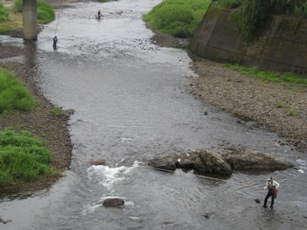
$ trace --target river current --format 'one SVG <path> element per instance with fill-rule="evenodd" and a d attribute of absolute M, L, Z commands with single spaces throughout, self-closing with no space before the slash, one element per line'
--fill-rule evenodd
<path fill-rule="evenodd" d="M 154 230 L 165 229 L 217 229 L 256 229 L 307 229 L 307 203 L 306 154 L 294 151 L 291 146 L 279 145 L 284 139 L 253 124 L 238 122 L 238 118 L 202 103 L 186 92 L 185 88 L 189 83 L 188 76 L 197 77 L 190 68 L 191 61 L 185 50 L 160 47 L 152 43 L 153 32 L 146 28 L 141 16 L 151 10 L 161 0 L 121 0 L 106 3 L 90 2 L 71 3 L 57 9 L 57 19 L 43 28 L 39 35 L 33 52 L 24 59 L 35 72 L 33 78 L 46 98 L 57 106 L 75 111 L 69 120 L 71 138 L 73 145 L 72 160 L 70 170 L 65 171 L 65 175 L 50 188 L 27 195 L 15 197 L 0 197 L 0 216 L 5 219 L 12 219 L 10 223 L 0 225 L 1 229 L 39 230 L 43 229 L 58 230 L 76 229 L 81 230 L 150 229 Z M 161 156 L 176 152 L 187 152 L 203 148 L 207 148 L 218 151 L 226 146 L 251 149 L 270 153 L 275 156 L 282 157 L 299 165 L 294 169 L 254 175 L 236 172 L 229 179 L 224 180 L 198 176 L 191 172 L 187 173 L 177 170 L 173 174 L 154 170 L 145 163 L 156 156 Z M 274 211 L 264 209 L 254 201 L 259 198 L 262 202 L 267 192 L 261 190 L 268 176 L 272 176 L 281 184 Z M 107 197 L 121 197 L 126 201 L 123 209 L 103 208 L 100 203 Z M 1 42 L 24 46 L 23 40 L 1 36 Z M 97 159 L 105 159 L 108 166 L 91 166 L 90 161 Z M 52 39 L 56 34 L 59 40 L 57 50 L 53 50 Z M 102 13 L 102 20 L 96 20 L 95 15 L 99 9 Z"/>

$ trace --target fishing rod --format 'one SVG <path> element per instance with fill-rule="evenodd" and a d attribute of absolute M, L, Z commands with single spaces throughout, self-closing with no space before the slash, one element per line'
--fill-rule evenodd
<path fill-rule="evenodd" d="M 217 178 L 203 175 L 193 174 L 200 178 L 204 179 L 208 179 L 217 181 L 221 181 L 227 183 L 236 184 L 241 185 L 243 186 L 242 187 L 259 189 L 260 190 L 264 189 L 263 188 L 255 185 L 254 184 L 250 185 L 242 185 L 242 183 L 242 182 L 229 181 L 224 179 L 218 178 Z M 156 170 L 164 172 L 172 173 L 174 172 L 173 170 L 157 168 L 158 167 L 152 167 Z"/>

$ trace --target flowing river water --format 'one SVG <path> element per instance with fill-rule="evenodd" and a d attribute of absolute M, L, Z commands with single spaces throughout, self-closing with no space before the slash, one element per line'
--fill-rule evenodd
<path fill-rule="evenodd" d="M 159 47 L 151 42 L 152 32 L 147 28 L 142 20 L 142 15 L 152 9 L 161 0 L 122 0 L 107 3 L 87 2 L 71 3 L 69 8 L 64 7 L 57 10 L 57 20 L 45 26 L 39 36 L 32 54 L 27 57 L 28 65 L 35 70 L 35 80 L 43 93 L 54 105 L 76 111 L 69 121 L 71 138 L 74 147 L 70 170 L 66 171 L 64 176 L 50 188 L 29 195 L 14 197 L 1 197 L 0 217 L 13 220 L 5 225 L 0 223 L 0 229 L 39 230 L 43 229 L 58 230 L 76 229 L 81 230 L 112 229 L 214 229 L 218 230 L 229 229 L 307 229 L 307 204 L 306 155 L 295 151 L 291 147 L 277 144 L 286 140 L 250 124 L 236 122 L 238 118 L 203 104 L 184 90 L 189 83 L 187 76 L 195 76 L 190 67 L 190 59 L 185 50 Z M 298 164 L 298 168 L 266 174 L 248 174 L 236 172 L 227 180 L 222 180 L 199 176 L 178 170 L 173 173 L 157 171 L 146 165 L 146 161 L 156 156 L 161 156 L 175 152 L 186 152 L 203 148 L 209 148 L 218 151 L 226 145 L 257 150 L 270 153 Z M 262 188 L 268 176 L 273 176 L 281 185 L 274 211 L 261 208 L 265 192 Z M 125 204 L 123 209 L 103 208 L 100 203 L 107 197 L 124 197 Z M 105 159 L 108 166 L 92 166 L 89 162 L 94 159 Z M 54 51 L 52 45 L 53 35 L 59 36 L 58 49 Z M 11 44 L 22 45 L 23 41 L 19 39 L 6 38 Z M 96 20 L 95 15 L 100 8 L 103 16 L 101 21 Z M 254 199 L 261 199 L 261 204 L 256 203 Z"/>

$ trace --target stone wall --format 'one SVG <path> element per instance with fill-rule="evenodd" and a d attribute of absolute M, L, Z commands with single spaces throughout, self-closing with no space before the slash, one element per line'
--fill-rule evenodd
<path fill-rule="evenodd" d="M 209 59 L 221 62 L 235 63 L 243 66 L 254 67 L 267 71 L 284 72 L 291 72 L 302 76 L 307 77 L 307 20 L 290 17 L 280 16 L 272 16 L 268 21 L 264 27 L 260 37 L 251 42 L 245 42 L 239 32 L 233 16 L 233 10 L 223 10 L 211 6 L 208 10 L 196 32 L 190 42 L 189 49 L 192 54 Z"/>

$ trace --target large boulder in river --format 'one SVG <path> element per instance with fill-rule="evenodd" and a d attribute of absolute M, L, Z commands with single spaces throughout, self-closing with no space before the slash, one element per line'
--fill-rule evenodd
<path fill-rule="evenodd" d="M 168 171 L 175 171 L 177 168 L 177 161 L 180 157 L 180 156 L 176 154 L 171 154 L 173 155 L 170 155 L 162 157 L 157 157 L 148 161 L 148 164 L 154 168 L 156 169 Z"/>
<path fill-rule="evenodd" d="M 222 155 L 216 152 L 205 149 L 193 152 L 192 153 L 174 154 L 162 157 L 158 157 L 151 160 L 147 163 L 156 169 L 168 171 L 174 171 L 178 168 L 185 170 L 194 170 L 196 173 L 206 175 L 211 174 L 226 176 L 230 176 L 233 172 L 233 170 L 250 171 L 260 171 L 258 172 L 267 171 L 284 170 L 290 168 L 294 166 L 293 164 L 282 159 L 279 159 L 268 154 L 256 151 L 235 151 L 231 153 L 226 155 Z"/>
<path fill-rule="evenodd" d="M 191 156 L 193 163 L 193 168 L 197 173 L 202 174 L 216 174 L 226 176 L 230 176 L 233 172 L 233 171 L 229 163 L 224 160 L 222 156 L 218 153 L 205 149 L 198 151 L 191 154 Z"/>
<path fill-rule="evenodd" d="M 189 170 L 193 170 L 199 174 L 217 174 L 226 176 L 230 176 L 233 171 L 229 163 L 224 160 L 220 154 L 207 150 L 202 150 L 200 151 L 187 154 L 183 154 L 179 155 L 175 154 L 170 155 L 159 158 L 155 158 L 149 161 L 148 164 L 156 169 L 168 171 L 173 171 L 179 168 Z"/>
<path fill-rule="evenodd" d="M 284 170 L 290 168 L 294 166 L 293 164 L 282 159 L 279 159 L 272 156 L 266 153 L 264 153 L 256 151 L 245 151 L 243 152 L 234 152 L 224 157 L 224 158 L 231 166 L 234 170 L 241 170 L 262 171 L 267 171 Z"/>

